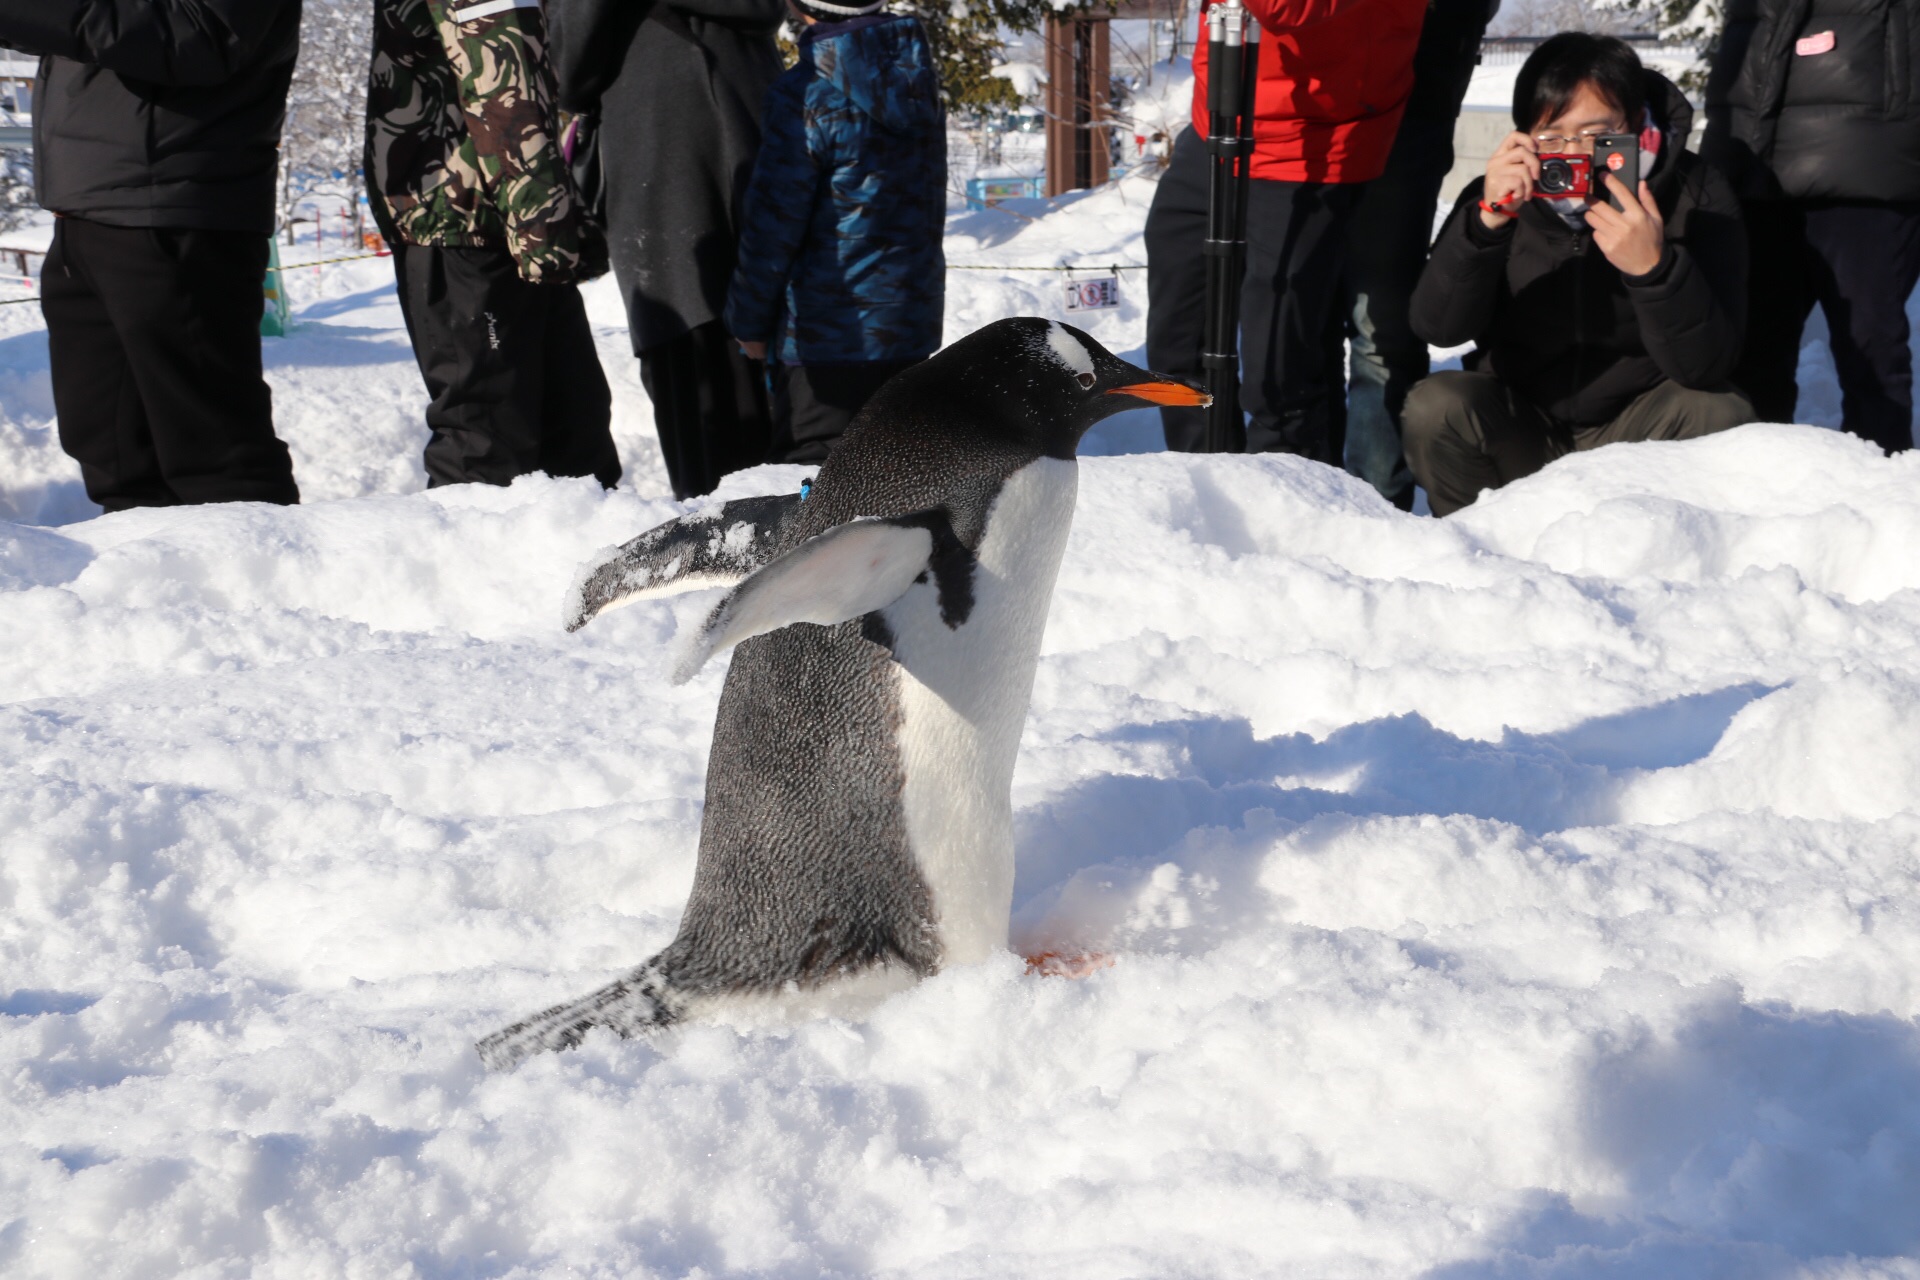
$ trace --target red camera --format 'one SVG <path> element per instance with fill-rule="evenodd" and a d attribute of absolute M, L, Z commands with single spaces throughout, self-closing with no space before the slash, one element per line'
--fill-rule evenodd
<path fill-rule="evenodd" d="M 1590 188 L 1592 157 L 1585 155 L 1558 153 L 1540 154 L 1540 173 L 1534 193 L 1536 198 L 1584 197 L 1589 194 Z"/>

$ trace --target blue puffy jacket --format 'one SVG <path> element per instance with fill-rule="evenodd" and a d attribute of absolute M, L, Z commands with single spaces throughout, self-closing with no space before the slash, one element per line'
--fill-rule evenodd
<path fill-rule="evenodd" d="M 945 118 L 929 45 L 919 23 L 909 16 L 878 15 L 810 27 L 801 38 L 799 62 L 775 83 L 766 97 L 762 141 L 747 192 L 737 260 L 724 318 L 729 332 L 740 340 L 773 342 L 783 363 L 804 364 L 911 359 L 928 355 L 941 345 L 944 300 Z"/>

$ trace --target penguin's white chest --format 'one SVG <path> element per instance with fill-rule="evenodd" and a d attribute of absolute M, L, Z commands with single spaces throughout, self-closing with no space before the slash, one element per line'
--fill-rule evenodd
<path fill-rule="evenodd" d="M 931 893 L 946 963 L 979 961 L 1007 945 L 1014 872 L 1010 785 L 1052 594 L 1070 530 L 1077 487 L 1077 463 L 1043 457 L 1009 476 L 990 509 L 976 556 L 973 609 L 962 626 L 950 629 L 941 619 L 934 584 L 916 586 L 883 613 L 894 637 L 901 716 L 898 741 L 904 774 L 903 807 L 909 846 Z"/>

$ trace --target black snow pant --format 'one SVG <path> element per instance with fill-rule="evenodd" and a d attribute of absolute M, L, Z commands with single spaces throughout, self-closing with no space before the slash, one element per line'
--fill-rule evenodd
<path fill-rule="evenodd" d="M 767 461 L 808 464 L 824 461 L 861 408 L 892 376 L 920 362 L 924 357 L 916 359 L 796 365 L 774 364 L 772 368 L 773 404 L 773 446 Z"/>
<path fill-rule="evenodd" d="M 577 288 L 571 286 L 524 282 L 506 249 L 400 245 L 393 251 L 400 303 L 418 364 L 431 399 L 425 415 L 431 436 L 423 454 L 429 487 L 472 482 L 506 485 L 518 476 L 541 470 L 552 476 L 592 476 L 611 489 L 622 472 L 610 431 L 611 395 Z"/>
<path fill-rule="evenodd" d="M 260 330 L 268 249 L 266 236 L 250 232 L 117 227 L 74 217 L 58 218 L 42 277 L 42 308 L 48 325 L 51 377 L 61 445 L 79 463 L 88 497 L 110 512 L 136 507 L 236 501 L 299 502 L 289 451 L 273 430 L 270 390 L 263 379 Z"/>
<path fill-rule="evenodd" d="M 1402 122 L 1384 173 L 1363 187 L 1346 233 L 1347 268 L 1328 336 L 1329 381 L 1336 390 L 1332 400 L 1333 456 L 1402 510 L 1412 509 L 1414 483 L 1402 447 L 1401 415 L 1407 394 L 1430 370 L 1429 347 L 1412 331 L 1409 302 L 1428 258 L 1439 191 L 1453 163 L 1453 121 L 1409 117 Z M 1346 383 L 1344 403 L 1336 389 Z"/>
<path fill-rule="evenodd" d="M 1253 180 L 1249 200 L 1246 263 L 1240 310 L 1241 393 L 1249 452 L 1286 452 L 1333 462 L 1330 401 L 1340 390 L 1329 378 L 1324 345 L 1344 268 L 1346 225 L 1359 195 L 1352 185 Z M 1209 168 L 1205 141 L 1190 126 L 1180 133 L 1154 196 L 1144 231 L 1148 258 L 1147 362 L 1157 372 L 1199 381 L 1205 376 L 1201 360 L 1206 310 L 1204 245 L 1208 224 Z M 1205 410 L 1195 408 L 1162 409 L 1168 448 L 1190 452 L 1204 447 Z"/>
<path fill-rule="evenodd" d="M 1799 350 L 1806 318 L 1817 301 L 1825 314 L 1842 397 L 1844 428 L 1893 452 L 1913 446 L 1912 364 L 1906 303 L 1920 277 L 1920 204 L 1770 202 L 1748 202 L 1744 207 L 1751 256 L 1747 334 L 1743 357 L 1733 380 L 1751 396 L 1759 420 L 1788 422 L 1796 416 Z"/>
<path fill-rule="evenodd" d="M 1695 391 L 1668 380 L 1639 396 L 1611 421 L 1577 428 L 1557 421 L 1489 374 L 1452 370 L 1431 375 L 1412 390 L 1404 406 L 1405 452 L 1415 479 L 1427 490 L 1432 514 L 1443 517 L 1474 502 L 1481 490 L 1496 488 L 1534 473 L 1566 454 L 1620 442 L 1688 439 L 1708 435 L 1753 421 L 1752 405 L 1738 390 Z"/>
<path fill-rule="evenodd" d="M 725 475 L 766 462 L 772 432 L 765 362 L 748 359 L 718 319 L 699 325 L 680 337 L 640 352 L 642 381 L 654 405 L 655 421 L 669 478 L 676 497 L 682 500 L 712 492 Z"/>

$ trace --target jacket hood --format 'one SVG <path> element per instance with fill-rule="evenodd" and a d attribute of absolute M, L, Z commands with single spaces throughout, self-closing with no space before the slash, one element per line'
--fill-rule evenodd
<path fill-rule="evenodd" d="M 1674 153 L 1688 148 L 1694 119 L 1694 108 L 1680 89 L 1661 73 L 1649 69 L 1645 71 L 1647 101 L 1656 122 L 1665 133 L 1669 146 Z"/>
<path fill-rule="evenodd" d="M 812 61 L 818 74 L 848 98 L 854 107 L 888 132 L 904 134 L 921 130 L 938 121 L 942 113 L 938 80 L 927 40 L 918 20 L 908 16 L 888 15 L 808 28 L 801 56 Z"/>
<path fill-rule="evenodd" d="M 1646 70 L 1647 101 L 1654 121 L 1663 132 L 1663 145 L 1657 161 L 1645 178 L 1658 204 L 1670 213 L 1684 179 L 1682 174 L 1690 170 L 1682 155 L 1688 151 L 1695 110 L 1683 93 L 1674 83 L 1658 72 Z"/>

